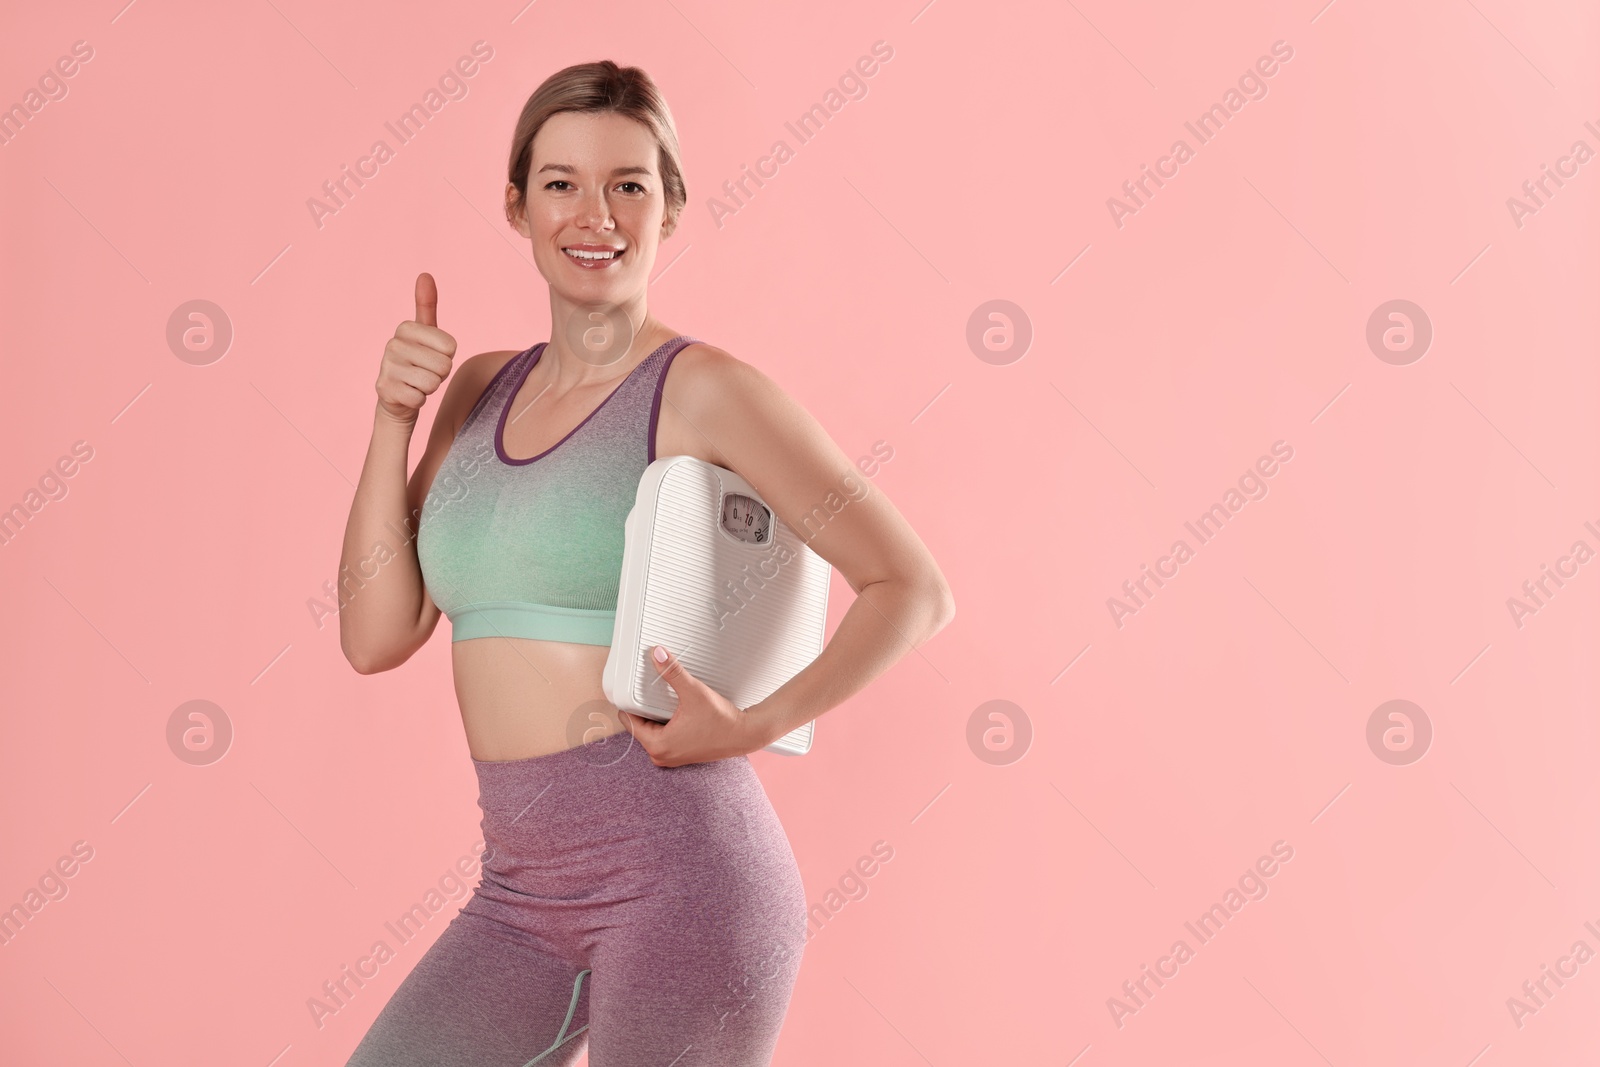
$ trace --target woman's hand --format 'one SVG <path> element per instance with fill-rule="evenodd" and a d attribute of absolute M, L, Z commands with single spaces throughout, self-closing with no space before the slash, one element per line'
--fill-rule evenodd
<path fill-rule="evenodd" d="M 656 646 L 652 660 L 658 672 L 678 697 L 677 707 L 668 723 L 659 723 L 619 709 L 622 721 L 657 766 L 671 767 L 747 754 L 763 747 L 769 740 L 758 735 L 757 724 L 746 712 L 690 674 L 677 657 L 660 646 Z"/>
<path fill-rule="evenodd" d="M 418 274 L 414 291 L 417 318 L 402 322 L 385 346 L 375 387 L 378 397 L 378 410 L 397 422 L 413 426 L 425 402 L 450 373 L 457 348 L 455 337 L 437 327 L 437 286 L 431 274 Z"/>

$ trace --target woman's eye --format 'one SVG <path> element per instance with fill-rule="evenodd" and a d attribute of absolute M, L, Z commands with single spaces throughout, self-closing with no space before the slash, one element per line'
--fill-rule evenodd
<path fill-rule="evenodd" d="M 639 193 L 647 192 L 640 183 L 630 181 L 621 184 L 624 186 L 631 186 Z M 545 188 L 549 189 L 559 185 L 564 186 L 570 184 L 564 180 L 557 179 L 546 184 Z"/>

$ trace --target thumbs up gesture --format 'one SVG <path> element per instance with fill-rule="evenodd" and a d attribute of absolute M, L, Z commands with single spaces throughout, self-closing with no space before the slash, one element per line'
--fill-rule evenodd
<path fill-rule="evenodd" d="M 423 405 L 449 374 L 457 347 L 455 338 L 437 327 L 437 287 L 430 273 L 420 273 L 415 282 L 415 319 L 401 322 L 385 347 L 375 388 L 379 398 L 379 410 L 397 421 L 414 425 Z"/>

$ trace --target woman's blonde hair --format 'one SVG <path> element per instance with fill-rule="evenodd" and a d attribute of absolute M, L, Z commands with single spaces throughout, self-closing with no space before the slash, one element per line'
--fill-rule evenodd
<path fill-rule="evenodd" d="M 665 225 L 663 237 L 670 235 L 687 200 L 676 128 L 665 101 L 651 77 L 639 67 L 620 67 L 610 60 L 571 65 L 548 77 L 528 98 L 518 119 L 512 141 L 508 167 L 508 180 L 518 190 L 514 203 L 508 205 L 508 211 L 525 205 L 533 139 L 548 118 L 562 112 L 596 113 L 615 112 L 641 123 L 657 140 L 659 164 L 665 197 Z"/>

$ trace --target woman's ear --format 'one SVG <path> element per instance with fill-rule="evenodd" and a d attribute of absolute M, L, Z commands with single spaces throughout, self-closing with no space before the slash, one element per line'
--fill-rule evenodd
<path fill-rule="evenodd" d="M 505 197 L 506 205 L 506 217 L 509 225 L 525 238 L 532 238 L 528 231 L 525 213 L 525 202 L 514 183 L 507 182 Z"/>

